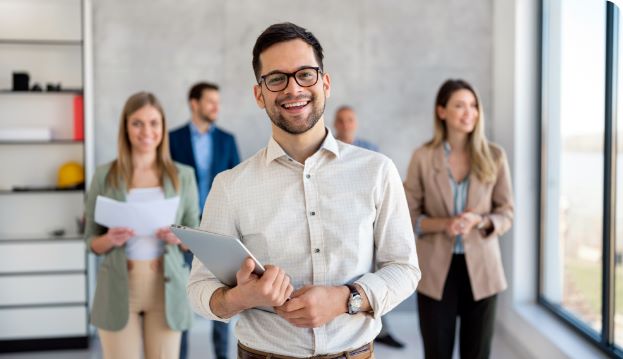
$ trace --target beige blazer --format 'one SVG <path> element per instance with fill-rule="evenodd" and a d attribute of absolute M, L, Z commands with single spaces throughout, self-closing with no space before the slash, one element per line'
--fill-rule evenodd
<path fill-rule="evenodd" d="M 497 174 L 495 182 L 485 183 L 478 180 L 475 175 L 470 174 L 468 194 L 466 207 L 481 215 L 489 217 L 493 225 L 493 230 L 485 237 L 475 228 L 463 237 L 466 262 L 472 289 L 475 300 L 479 300 L 503 291 L 507 286 L 502 263 L 498 237 L 511 228 L 514 212 L 514 208 L 510 174 L 507 160 L 504 150 L 496 145 L 490 143 L 490 149 L 497 164 Z M 433 148 L 422 146 L 414 152 L 409 165 L 405 186 L 406 195 L 413 225 L 421 214 L 430 217 L 450 217 L 453 212 L 453 198 L 443 146 Z M 455 239 L 443 233 L 422 234 L 416 239 L 418 256 L 422 275 L 418 288 L 418 292 L 441 301 L 446 278 L 452 259 Z"/>

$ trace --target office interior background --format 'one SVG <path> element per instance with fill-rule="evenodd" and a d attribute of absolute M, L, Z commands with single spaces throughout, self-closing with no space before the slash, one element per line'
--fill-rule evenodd
<path fill-rule="evenodd" d="M 515 220 L 512 230 L 500 240 L 509 287 L 499 298 L 495 336 L 505 349 L 493 353 L 501 357 L 529 358 L 583 358 L 623 356 L 623 142 L 621 106 L 620 11 L 616 1 L 550 0 L 331 1 L 293 2 L 280 0 L 188 1 L 56 0 L 0 0 L 0 135 L 0 204 L 0 356 L 28 357 L 36 352 L 17 354 L 8 352 L 82 346 L 94 335 L 88 324 L 88 306 L 95 281 L 96 261 L 86 254 L 75 223 L 83 208 L 84 190 L 62 191 L 44 189 L 55 185 L 58 166 L 70 160 L 83 164 L 87 185 L 95 167 L 115 158 L 118 123 L 123 104 L 130 94 L 143 90 L 153 92 L 163 103 L 170 129 L 189 121 L 187 91 L 192 84 L 203 79 L 220 84 L 222 104 L 218 125 L 236 134 L 242 158 L 247 158 L 267 144 L 271 129 L 266 114 L 256 106 L 252 93 L 251 49 L 258 34 L 270 24 L 289 20 L 310 30 L 318 37 L 325 50 L 325 69 L 332 77 L 332 92 L 324 116 L 330 127 L 336 107 L 349 104 L 359 113 L 359 135 L 379 145 L 382 152 L 392 159 L 404 178 L 411 152 L 432 136 L 434 95 L 446 78 L 463 78 L 475 85 L 483 102 L 488 138 L 507 150 L 515 194 Z M 413 297 L 390 316 L 401 324 L 394 329 L 405 340 L 418 328 Z M 14 72 L 29 72 L 31 84 L 41 83 L 43 93 L 16 93 L 11 91 Z M 23 128 L 51 128 L 50 136 L 36 141 L 14 141 L 9 135 Z M 396 358 L 422 356 L 417 342 L 409 342 L 409 352 L 387 353 Z M 60 83 L 65 92 L 46 91 L 46 83 Z M 76 118 L 83 120 L 83 138 L 76 137 Z M 15 187 L 38 188 L 34 191 L 15 191 Z M 49 234 L 64 229 L 65 235 Z"/>

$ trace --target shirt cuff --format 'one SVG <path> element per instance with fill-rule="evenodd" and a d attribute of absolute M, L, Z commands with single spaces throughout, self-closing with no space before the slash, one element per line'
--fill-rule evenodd
<path fill-rule="evenodd" d="M 229 323 L 232 318 L 222 318 L 213 313 L 210 307 L 210 302 L 211 298 L 216 291 L 217 290 L 222 287 L 226 287 L 223 285 L 214 287 L 210 285 L 200 289 L 200 292 L 197 301 L 193 301 L 192 306 L 194 311 L 199 314 L 208 319 L 222 322 Z"/>
<path fill-rule="evenodd" d="M 357 284 L 364 290 L 372 310 L 372 314 L 375 319 L 378 319 L 388 311 L 385 304 L 388 293 L 388 289 L 385 281 L 378 276 L 372 273 L 367 273 L 355 282 Z"/>
<path fill-rule="evenodd" d="M 427 218 L 427 216 L 425 215 L 420 215 L 416 220 L 414 228 L 414 233 L 419 236 L 420 235 L 422 234 L 421 223 L 423 219 Z"/>
<path fill-rule="evenodd" d="M 202 263 L 195 258 L 193 264 L 186 290 L 189 302 L 194 312 L 208 319 L 225 322 L 229 322 L 232 318 L 222 318 L 213 313 L 210 307 L 210 301 L 215 292 L 220 288 L 226 286 L 211 275 L 203 265 Z"/>

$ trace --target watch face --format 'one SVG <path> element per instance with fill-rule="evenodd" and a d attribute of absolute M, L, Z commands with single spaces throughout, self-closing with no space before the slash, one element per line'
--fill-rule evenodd
<path fill-rule="evenodd" d="M 353 307 L 357 310 L 361 307 L 362 301 L 361 297 L 358 295 L 353 298 L 352 303 Z"/>
<path fill-rule="evenodd" d="M 351 295 L 349 303 L 349 313 L 354 314 L 358 313 L 362 304 L 362 300 L 361 295 L 357 294 L 355 295 Z"/>

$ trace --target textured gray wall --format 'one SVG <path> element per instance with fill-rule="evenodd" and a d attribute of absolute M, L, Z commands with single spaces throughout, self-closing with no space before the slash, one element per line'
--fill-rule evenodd
<path fill-rule="evenodd" d="M 440 0 L 436 1 L 358 0 L 299 2 L 276 0 L 257 1 L 253 0 L 218 1 L 194 0 L 175 1 L 171 0 L 107 0 L 94 2 L 95 149 L 95 159 L 98 164 L 115 158 L 118 119 L 125 99 L 137 90 L 153 91 L 164 104 L 170 127 L 176 127 L 189 119 L 186 97 L 188 86 L 199 80 L 213 81 L 221 85 L 222 110 L 218 125 L 236 134 L 242 158 L 247 158 L 266 144 L 270 134 L 269 119 L 256 105 L 252 96 L 253 74 L 251 66 L 251 50 L 257 36 L 269 25 L 276 22 L 291 21 L 309 29 L 318 37 L 325 50 L 325 69 L 332 77 L 332 97 L 328 100 L 325 116 L 326 123 L 332 126 L 334 110 L 341 104 L 351 104 L 358 110 L 360 122 L 360 136 L 379 144 L 382 151 L 394 160 L 403 176 L 412 150 L 431 137 L 433 102 L 436 91 L 443 80 L 449 77 L 464 77 L 479 89 L 487 114 L 490 107 L 491 87 L 492 0 Z"/>

